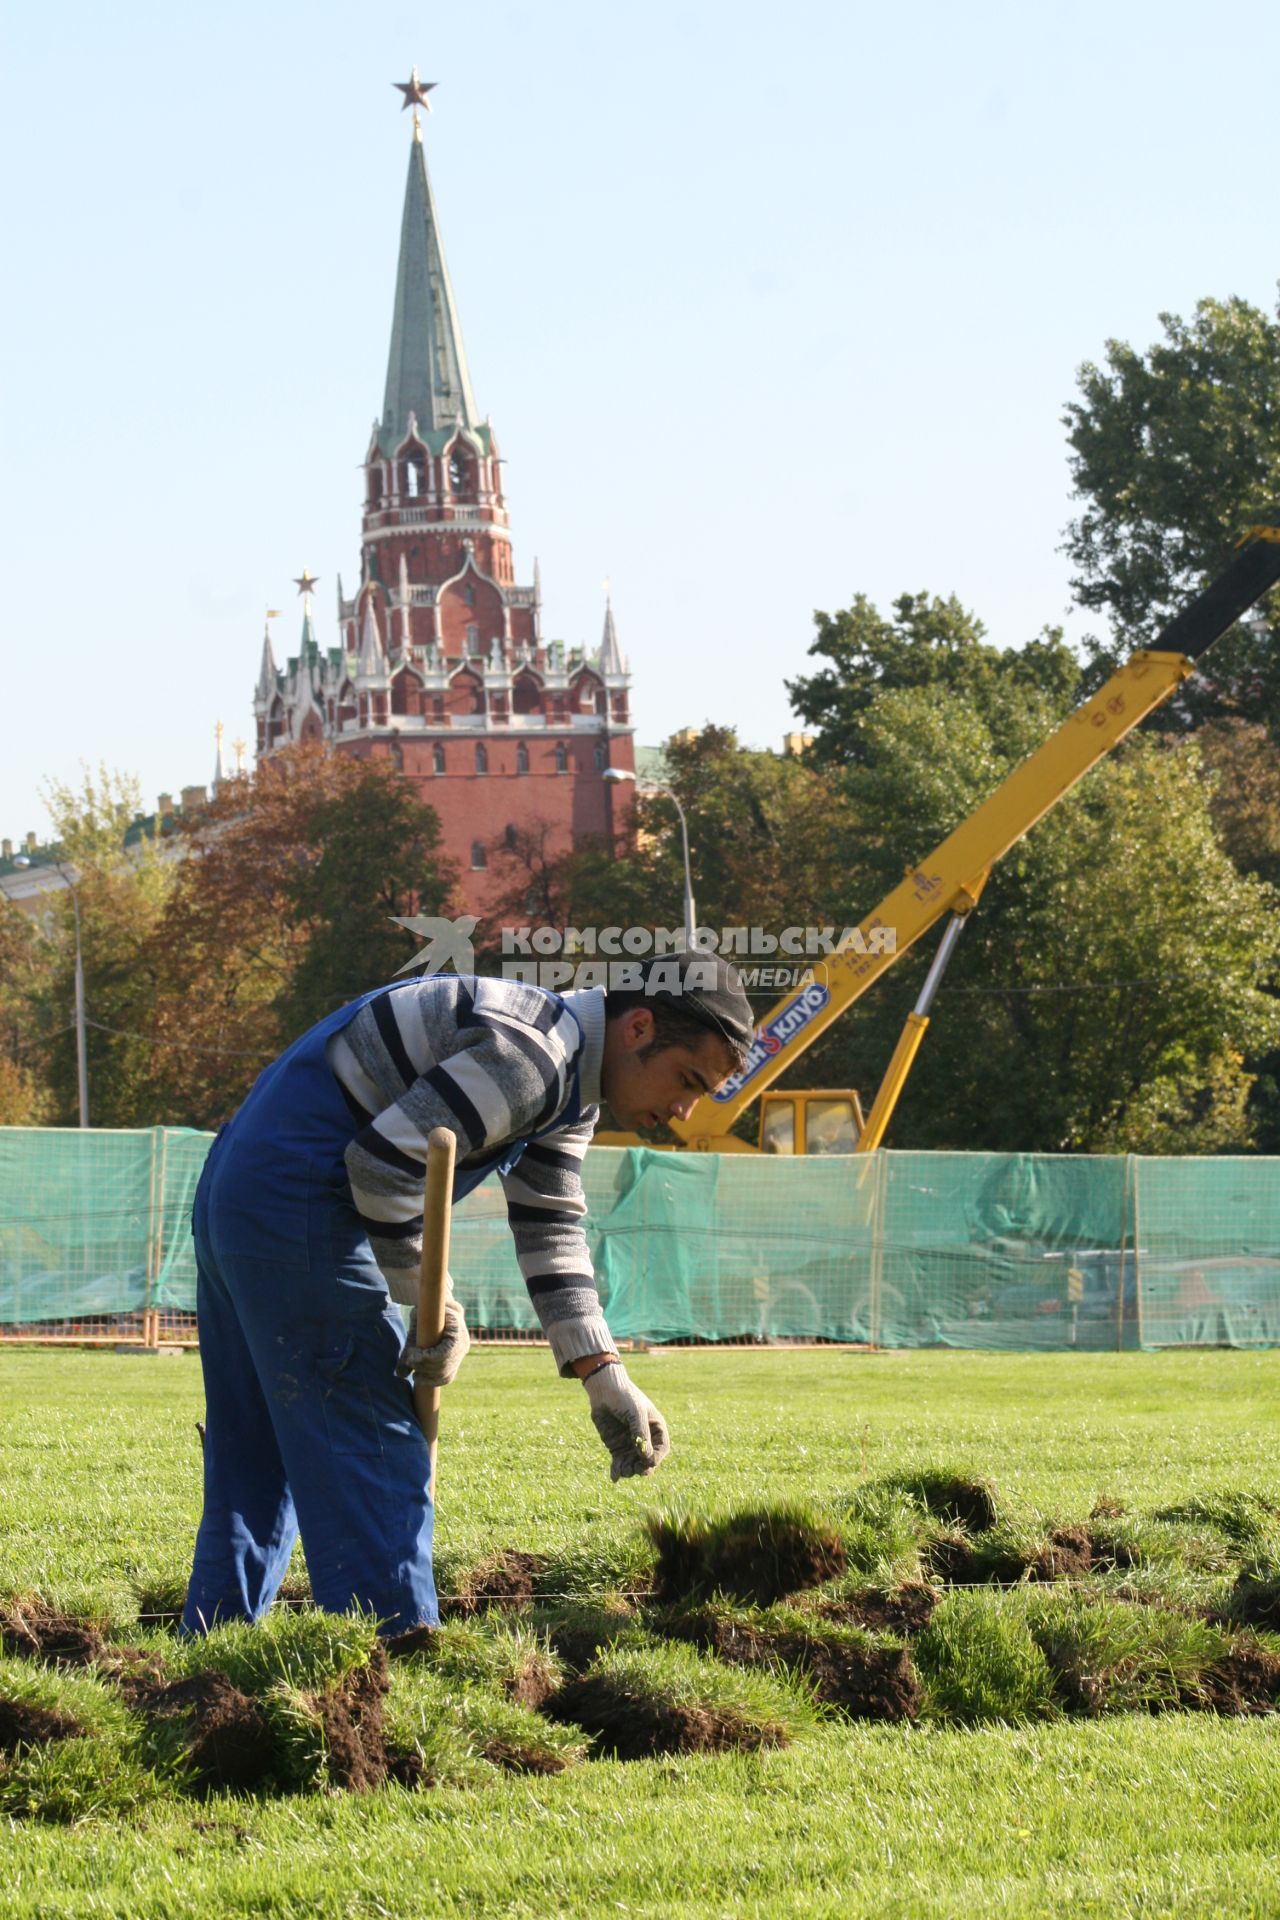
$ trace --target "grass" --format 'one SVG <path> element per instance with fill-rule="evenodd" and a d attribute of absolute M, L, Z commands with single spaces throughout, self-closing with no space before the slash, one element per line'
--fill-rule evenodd
<path fill-rule="evenodd" d="M 43 1753 L 62 1778 L 30 1781 L 35 1800 L 59 1793 L 63 1826 L 19 1818 L 0 1830 L 0 1915 L 174 1920 L 185 1915 L 564 1914 L 915 1914 L 1262 1915 L 1280 1911 L 1280 1801 L 1275 1722 L 1147 1710 L 1212 1651 L 1172 1608 L 1169 1646 L 1105 1635 L 1056 1588 L 954 1591 L 913 1645 L 936 1702 L 949 1656 L 981 1615 L 1020 1627 L 982 1640 L 989 1707 L 1003 1685 L 1037 1714 L 1046 1699 L 1033 1648 L 1051 1677 L 1046 1715 L 1013 1727 L 969 1711 L 973 1725 L 872 1726 L 831 1715 L 784 1749 L 584 1763 L 522 1773 L 484 1754 L 525 1747 L 536 1770 L 580 1737 L 502 1696 L 529 1626 L 477 1616 L 455 1627 L 508 1642 L 498 1650 L 458 1641 L 452 1674 L 393 1669 L 387 1719 L 402 1732 L 417 1700 L 420 1745 L 437 1756 L 437 1786 L 359 1794 L 172 1800 L 110 1739 L 62 1741 Z M 658 1480 L 611 1483 L 582 1405 L 541 1354 L 477 1353 L 446 1400 L 441 1438 L 441 1586 L 515 1544 L 540 1556 L 537 1619 L 620 1641 L 594 1661 L 653 1681 L 656 1655 L 636 1638 L 632 1609 L 654 1560 L 643 1527 L 652 1509 L 704 1515 L 793 1503 L 838 1523 L 850 1568 L 796 1605 L 909 1576 L 929 1535 L 952 1524 L 909 1489 L 934 1472 L 995 1485 L 998 1527 L 1028 1539 L 1088 1519 L 1100 1496 L 1124 1510 L 1105 1525 L 1130 1532 L 1134 1562 L 1098 1576 L 1099 1587 L 1225 1598 L 1245 1564 L 1263 1586 L 1277 1575 L 1271 1497 L 1279 1493 L 1280 1355 L 1057 1356 L 761 1354 L 637 1357 L 631 1369 L 670 1419 L 676 1450 Z M 194 1361 L 0 1352 L 1 1595 L 35 1591 L 128 1630 L 143 1598 L 180 1587 L 198 1508 L 199 1369 Z M 246 1653 L 242 1676 L 295 1702 L 352 1652 L 346 1625 L 318 1624 L 314 1639 Z M 1110 1688 L 1110 1704 L 1144 1699 L 1143 1710 L 1104 1719 L 1067 1718 L 1061 1690 L 1071 1662 Z M 790 1682 L 734 1668 L 732 1684 L 760 1679 L 800 1700 Z M 40 1669 L 56 1688 L 88 1677 Z"/>

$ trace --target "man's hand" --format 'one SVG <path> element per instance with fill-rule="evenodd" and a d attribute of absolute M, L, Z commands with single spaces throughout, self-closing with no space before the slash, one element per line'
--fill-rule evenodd
<path fill-rule="evenodd" d="M 584 1378 L 593 1424 L 611 1455 L 611 1480 L 652 1473 L 671 1450 L 666 1423 L 656 1407 L 630 1380 L 622 1363 L 615 1362 L 604 1365 Z"/>
<path fill-rule="evenodd" d="M 417 1345 L 416 1308 L 411 1311 L 406 1340 L 397 1363 L 396 1372 L 402 1379 L 414 1374 L 419 1384 L 444 1388 L 453 1381 L 471 1344 L 463 1310 L 457 1300 L 451 1295 L 445 1301 L 445 1333 L 438 1344 L 425 1348 Z"/>

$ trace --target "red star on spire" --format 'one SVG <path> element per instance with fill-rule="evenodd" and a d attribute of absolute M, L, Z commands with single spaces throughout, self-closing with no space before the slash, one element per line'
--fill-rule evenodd
<path fill-rule="evenodd" d="M 416 108 L 421 105 L 430 111 L 431 107 L 427 95 L 439 83 L 425 83 L 420 80 L 416 66 L 411 69 L 411 80 L 407 83 L 392 83 L 394 87 L 404 95 L 402 110 L 412 107 Z"/>

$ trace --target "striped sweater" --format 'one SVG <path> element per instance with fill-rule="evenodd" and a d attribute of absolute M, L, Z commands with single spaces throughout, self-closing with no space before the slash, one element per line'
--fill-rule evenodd
<path fill-rule="evenodd" d="M 572 1360 L 616 1350 L 601 1310 L 585 1234 L 581 1163 L 598 1119 L 605 1013 L 602 989 L 565 994 L 563 1006 L 537 987 L 507 980 L 441 974 L 405 982 L 366 1005 L 328 1043 L 326 1054 L 357 1128 L 344 1156 L 353 1199 L 394 1299 L 406 1305 L 414 1300 L 421 1253 L 423 1179 L 429 1133 L 442 1125 L 456 1136 L 460 1169 L 491 1159 L 503 1146 L 549 1128 L 501 1178 L 520 1269 L 561 1374 L 572 1372 Z M 570 1105 L 577 1081 L 579 1118 L 557 1129 L 553 1123 Z"/>

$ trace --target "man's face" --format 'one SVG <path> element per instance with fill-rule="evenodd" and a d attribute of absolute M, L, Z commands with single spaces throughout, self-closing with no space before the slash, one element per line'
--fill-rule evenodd
<path fill-rule="evenodd" d="M 626 1130 L 663 1125 L 671 1119 L 686 1119 L 700 1097 L 715 1090 L 729 1076 L 734 1064 L 729 1047 L 718 1034 L 709 1031 L 693 1045 L 678 1044 L 650 1052 L 654 1034 L 654 1016 L 649 1008 L 635 1008 L 607 1025 L 602 1074 L 602 1092 L 620 1128 Z"/>

